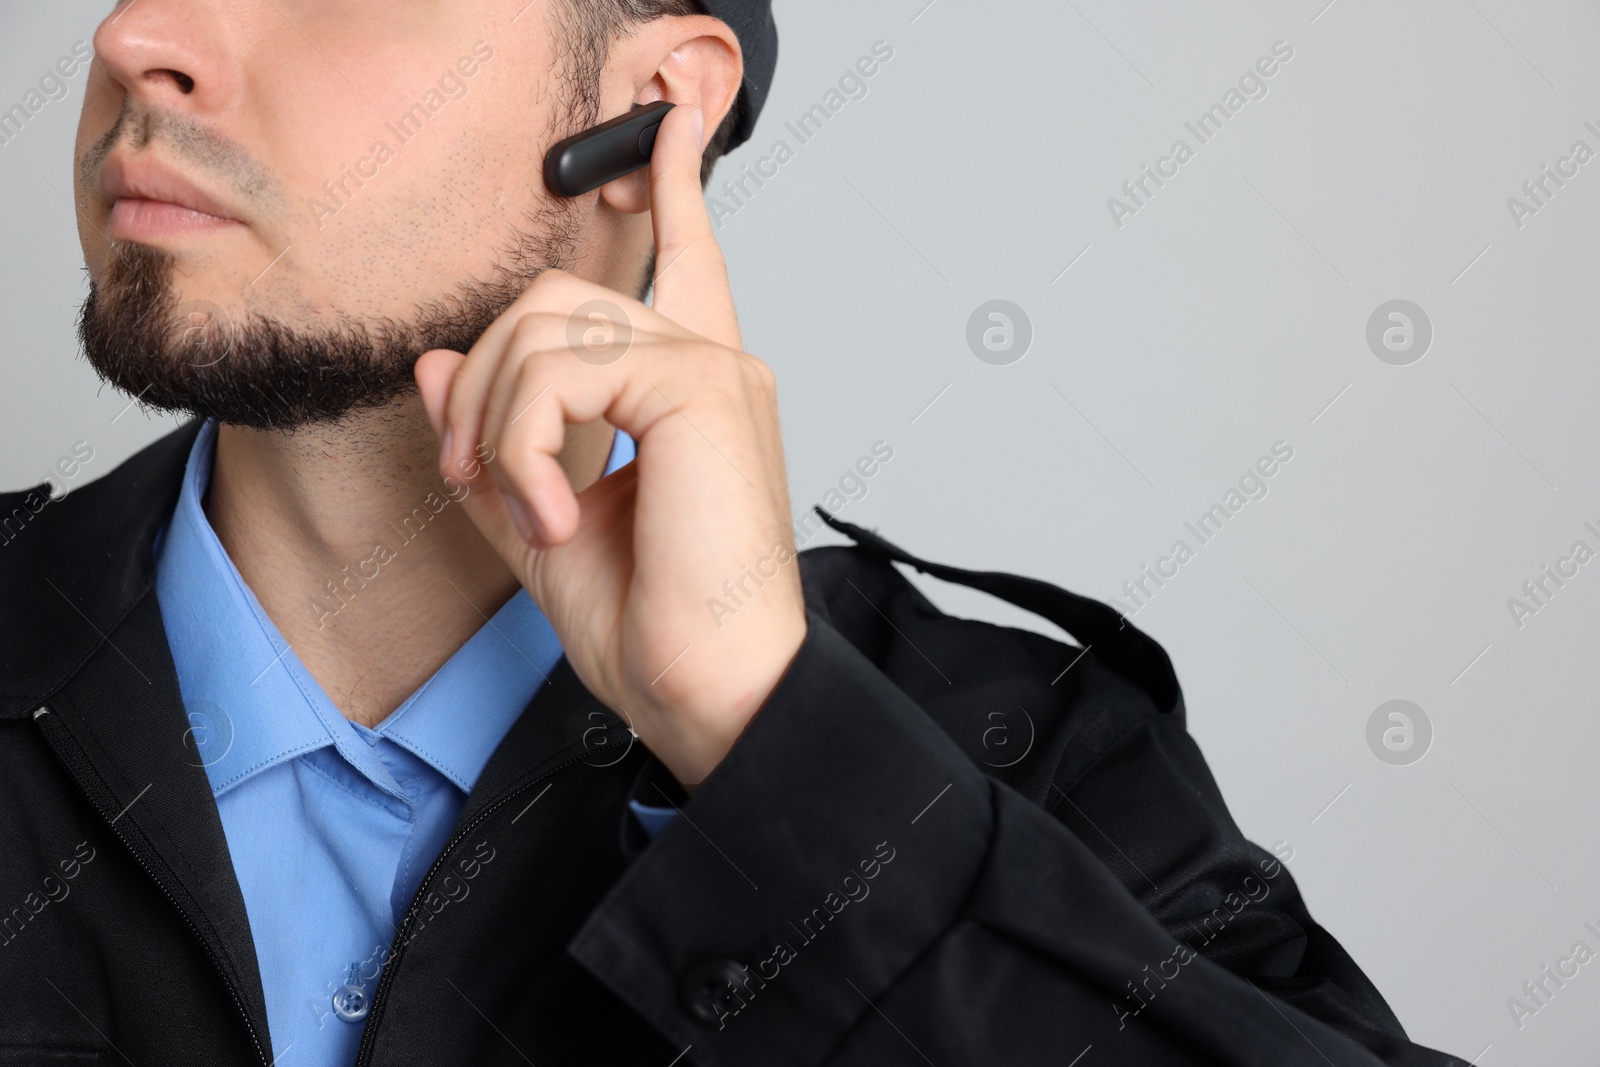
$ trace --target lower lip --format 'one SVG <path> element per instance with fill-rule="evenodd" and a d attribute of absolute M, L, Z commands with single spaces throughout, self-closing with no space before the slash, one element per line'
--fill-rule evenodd
<path fill-rule="evenodd" d="M 136 198 L 119 198 L 113 205 L 108 226 L 108 235 L 114 239 L 135 240 L 190 234 L 215 232 L 242 225 L 237 221 L 208 214 L 167 202 Z"/>

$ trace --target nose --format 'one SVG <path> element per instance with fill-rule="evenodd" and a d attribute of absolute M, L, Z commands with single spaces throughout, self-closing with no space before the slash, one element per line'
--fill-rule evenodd
<path fill-rule="evenodd" d="M 217 112 L 230 97 L 238 80 L 230 65 L 221 9 L 232 6 L 218 0 L 131 0 L 118 4 L 97 29 L 94 38 L 96 56 L 106 72 L 141 109 L 168 109 L 200 114 Z"/>

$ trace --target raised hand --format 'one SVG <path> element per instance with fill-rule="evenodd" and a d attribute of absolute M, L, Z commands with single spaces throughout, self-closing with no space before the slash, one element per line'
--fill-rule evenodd
<path fill-rule="evenodd" d="M 421 356 L 415 373 L 431 423 L 441 439 L 440 470 L 459 479 L 479 441 L 492 447 L 495 459 L 473 481 L 491 480 L 500 493 L 470 492 L 463 505 L 551 622 L 575 672 L 589 690 L 632 725 L 640 739 L 687 787 L 697 784 L 720 762 L 785 671 L 806 635 L 806 616 L 794 554 L 774 377 L 768 365 L 743 351 L 732 296 L 699 181 L 704 124 L 701 111 L 678 106 L 665 116 L 648 176 L 658 265 L 653 307 L 554 269 L 539 276 L 465 355 L 440 349 Z M 636 461 L 576 494 L 557 460 L 568 425 L 601 419 L 626 431 L 637 443 Z M 568 337 L 575 310 L 598 298 L 622 309 L 632 341 L 623 357 L 601 366 L 580 357 Z M 713 601 L 738 604 L 736 616 L 715 609 Z M 742 590 L 730 602 L 725 583 Z"/>

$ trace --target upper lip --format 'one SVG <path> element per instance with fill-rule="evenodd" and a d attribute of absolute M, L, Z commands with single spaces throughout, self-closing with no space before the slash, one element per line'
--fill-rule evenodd
<path fill-rule="evenodd" d="M 152 162 L 142 161 L 128 161 L 114 156 L 102 168 L 101 187 L 109 201 L 127 198 L 137 198 L 170 203 L 199 212 L 238 222 L 228 208 L 174 171 Z"/>

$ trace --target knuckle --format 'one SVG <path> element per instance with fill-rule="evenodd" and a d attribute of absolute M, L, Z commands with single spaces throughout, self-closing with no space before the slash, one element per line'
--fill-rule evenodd
<path fill-rule="evenodd" d="M 550 401 L 551 384 L 548 380 L 546 361 L 531 357 L 523 362 L 507 377 L 505 398 L 501 411 L 501 432 L 508 436 L 514 433 L 525 435 L 540 424 L 543 406 Z"/>
<path fill-rule="evenodd" d="M 776 384 L 776 374 L 770 364 L 758 357 L 742 352 L 746 366 L 763 385 L 772 386 Z"/>
<path fill-rule="evenodd" d="M 549 339 L 556 335 L 552 332 L 564 327 L 566 319 L 549 311 L 535 310 L 523 313 L 518 319 L 512 331 L 512 348 L 519 353 L 532 353 L 549 346 Z"/>
<path fill-rule="evenodd" d="M 511 333 L 511 338 L 514 345 L 521 346 L 525 344 L 531 335 L 538 330 L 540 321 L 540 313 L 527 311 L 520 314 L 513 326 Z"/>
<path fill-rule="evenodd" d="M 527 394 L 529 400 L 519 400 L 518 404 L 527 404 L 535 394 L 543 373 L 543 367 L 538 359 L 529 359 L 524 361 L 516 368 L 511 381 L 511 393 L 515 398 Z"/>
<path fill-rule="evenodd" d="M 736 362 L 745 379 L 764 392 L 770 392 L 776 388 L 776 374 L 770 365 L 763 360 L 747 353 L 738 352 Z"/>
<path fill-rule="evenodd" d="M 745 379 L 747 372 L 743 364 L 742 353 L 718 344 L 708 342 L 699 344 L 694 357 L 697 364 L 714 372 L 718 376 L 736 382 L 741 382 Z"/>

